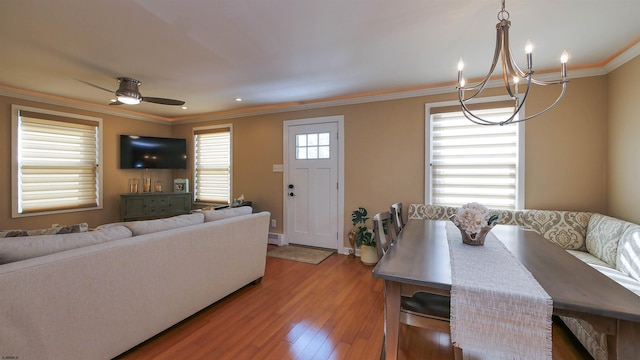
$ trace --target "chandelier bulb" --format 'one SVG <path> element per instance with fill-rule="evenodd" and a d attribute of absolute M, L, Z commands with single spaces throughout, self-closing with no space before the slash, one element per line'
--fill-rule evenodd
<path fill-rule="evenodd" d="M 526 44 L 525 45 L 525 53 L 527 54 L 531 54 L 533 50 L 533 45 L 530 40 L 527 40 Z"/>
<path fill-rule="evenodd" d="M 464 63 L 461 57 L 460 59 L 457 66 L 458 70 L 458 71 L 462 71 L 464 68 Z"/>
<path fill-rule="evenodd" d="M 464 88 L 464 87 L 466 83 L 465 79 L 463 78 L 461 78 L 459 82 L 459 86 L 460 88 Z"/>
<path fill-rule="evenodd" d="M 560 60 L 562 64 L 566 64 L 568 62 L 568 58 L 569 56 L 566 50 L 564 50 L 561 55 L 561 56 Z"/>

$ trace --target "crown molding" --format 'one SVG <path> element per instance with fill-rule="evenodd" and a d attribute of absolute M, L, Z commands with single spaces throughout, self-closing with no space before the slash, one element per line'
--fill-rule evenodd
<path fill-rule="evenodd" d="M 0 85 L 0 95 L 55 105 L 62 106 L 150 122 L 165 124 L 185 124 L 272 114 L 350 105 L 435 95 L 455 92 L 455 83 L 416 88 L 391 90 L 385 92 L 358 94 L 336 98 L 316 100 L 291 104 L 284 104 L 202 114 L 186 117 L 171 118 L 112 108 L 106 105 L 98 105 L 61 97 L 24 90 Z M 603 66 L 597 66 L 580 69 L 569 69 L 570 79 L 605 75 L 634 58 L 640 54 L 640 42 L 639 42 L 611 60 Z M 540 80 L 553 80 L 559 78 L 557 73 L 545 73 L 535 76 Z M 490 88 L 503 86 L 502 80 L 492 80 L 486 85 Z"/>
<path fill-rule="evenodd" d="M 639 55 L 640 55 L 640 41 L 622 53 L 614 58 L 610 61 L 604 65 L 607 73 L 608 73 L 616 69 Z"/>
<path fill-rule="evenodd" d="M 184 124 L 254 116 L 277 113 L 291 112 L 295 111 L 352 105 L 357 104 L 401 99 L 427 96 L 450 93 L 455 93 L 455 83 L 452 84 L 420 89 L 397 91 L 381 94 L 357 96 L 347 98 L 296 104 L 284 107 L 264 109 L 243 109 L 236 111 L 207 114 L 186 119 L 177 119 L 172 122 L 175 124 Z M 570 70 L 569 79 L 606 75 L 606 70 L 602 67 L 595 67 L 586 69 Z M 536 79 L 546 81 L 557 80 L 558 74 L 547 73 L 535 77 Z M 502 80 L 492 80 L 487 83 L 487 88 L 493 88 L 504 86 Z"/>

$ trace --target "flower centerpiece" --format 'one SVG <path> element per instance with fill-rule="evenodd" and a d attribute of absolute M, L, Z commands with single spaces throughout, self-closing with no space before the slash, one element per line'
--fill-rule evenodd
<path fill-rule="evenodd" d="M 450 218 L 453 223 L 457 226 L 461 233 L 463 242 L 466 244 L 475 245 L 483 245 L 486 236 L 496 223 L 499 215 L 491 215 L 487 207 L 476 202 L 472 202 L 464 205 L 458 209 L 457 214 L 451 215 Z"/>

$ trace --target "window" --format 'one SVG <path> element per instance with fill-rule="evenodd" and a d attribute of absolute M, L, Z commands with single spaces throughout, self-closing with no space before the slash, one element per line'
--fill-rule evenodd
<path fill-rule="evenodd" d="M 12 109 L 13 157 L 14 161 L 12 169 L 13 185 L 12 213 L 14 217 L 102 208 L 101 176 L 99 166 L 101 158 L 101 119 L 78 115 L 13 105 Z"/>
<path fill-rule="evenodd" d="M 430 203 L 457 207 L 469 202 L 478 202 L 490 208 L 519 209 L 523 207 L 523 181 L 522 170 L 523 148 L 522 124 L 514 124 L 503 126 L 485 126 L 477 125 L 465 118 L 462 112 L 444 112 L 430 115 L 429 141 L 430 169 L 427 175 Z M 496 108 L 475 111 L 485 118 L 499 119 L 508 117 L 512 112 L 512 108 Z"/>
<path fill-rule="evenodd" d="M 232 173 L 231 168 L 232 150 L 232 128 L 230 124 L 223 126 L 194 128 L 194 163 L 195 167 L 194 184 L 194 197 L 196 202 L 230 203 L 231 195 L 231 185 Z"/>
<path fill-rule="evenodd" d="M 330 159 L 330 133 L 318 133 L 300 134 L 296 135 L 296 160 L 315 159 Z"/>

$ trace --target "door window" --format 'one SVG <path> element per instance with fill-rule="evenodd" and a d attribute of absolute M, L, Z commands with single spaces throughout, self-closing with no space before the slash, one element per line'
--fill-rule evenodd
<path fill-rule="evenodd" d="M 330 159 L 330 133 L 326 132 L 327 133 L 318 133 L 296 134 L 296 160 L 319 159 Z"/>

